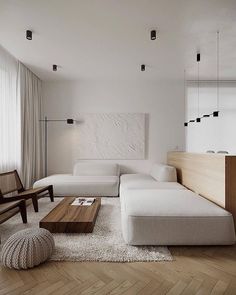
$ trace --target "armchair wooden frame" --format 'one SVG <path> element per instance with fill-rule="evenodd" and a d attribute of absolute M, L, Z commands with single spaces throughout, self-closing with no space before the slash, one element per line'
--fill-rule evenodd
<path fill-rule="evenodd" d="M 47 194 L 49 194 L 49 196 L 52 203 L 54 200 L 53 190 L 53 186 L 51 185 L 46 186 L 37 188 L 25 189 L 22 183 L 18 173 L 16 169 L 12 171 L 3 173 L 0 174 L 0 204 L 5 203 L 11 201 L 26 200 L 31 199 L 32 201 L 35 212 L 38 212 L 38 199 L 43 196 Z M 14 193 L 16 192 L 16 195 L 10 196 L 3 196 Z"/>

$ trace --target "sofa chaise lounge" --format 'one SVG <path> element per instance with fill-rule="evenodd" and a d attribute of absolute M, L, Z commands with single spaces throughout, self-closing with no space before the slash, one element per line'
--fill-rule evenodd
<path fill-rule="evenodd" d="M 119 196 L 119 178 L 120 172 L 119 165 L 110 163 L 100 163 L 85 161 L 79 161 L 74 165 L 73 174 L 57 174 L 46 177 L 35 182 L 33 187 L 35 188 L 51 184 L 53 187 L 55 196 Z"/>
<path fill-rule="evenodd" d="M 140 174 L 129 174 L 121 176 L 120 192 L 122 232 L 126 243 L 132 245 L 229 245 L 235 243 L 235 232 L 233 218 L 231 214 L 222 208 L 193 192 L 176 182 L 177 181 L 175 168 L 163 165 L 154 165 L 150 175 Z"/>

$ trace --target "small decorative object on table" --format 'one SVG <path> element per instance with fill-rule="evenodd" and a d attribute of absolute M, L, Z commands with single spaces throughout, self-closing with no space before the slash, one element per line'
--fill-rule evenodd
<path fill-rule="evenodd" d="M 95 199 L 96 198 L 76 198 L 71 204 L 71 205 L 84 206 L 90 206 L 94 203 Z"/>

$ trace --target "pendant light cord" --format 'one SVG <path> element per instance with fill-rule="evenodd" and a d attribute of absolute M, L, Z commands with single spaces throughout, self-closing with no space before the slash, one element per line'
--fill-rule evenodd
<path fill-rule="evenodd" d="M 198 103 L 197 107 L 198 111 L 198 119 L 199 117 L 199 112 L 200 114 L 199 110 L 200 112 L 199 108 L 200 110 L 199 103 L 199 85 L 200 87 L 199 83 L 200 85 L 199 76 L 199 61 L 197 62 L 198 68 Z"/>
<path fill-rule="evenodd" d="M 219 31 L 217 31 L 217 111 L 219 111 Z"/>
<path fill-rule="evenodd" d="M 184 68 L 184 99 L 185 113 L 185 121 L 187 117 L 187 115 L 186 117 L 187 113 L 187 106 L 186 91 L 186 71 Z"/>

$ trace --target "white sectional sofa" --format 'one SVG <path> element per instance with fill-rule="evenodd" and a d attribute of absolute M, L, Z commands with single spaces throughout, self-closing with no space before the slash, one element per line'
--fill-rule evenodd
<path fill-rule="evenodd" d="M 204 198 L 192 192 L 176 182 L 176 173 L 175 168 L 163 165 L 155 165 L 152 170 L 150 175 L 139 174 L 121 175 L 120 192 L 122 227 L 123 236 L 126 243 L 132 245 L 229 245 L 235 243 L 235 233 L 233 219 L 232 215 L 227 211 Z"/>
<path fill-rule="evenodd" d="M 115 164 L 107 163 L 99 163 L 87 161 L 80 161 L 75 164 L 73 171 L 73 174 L 58 174 L 49 176 L 45 178 L 39 180 L 35 182 L 33 186 L 34 188 L 49 185 L 49 184 L 53 185 L 54 193 L 55 196 L 119 196 L 119 180 L 120 172 L 119 165 Z"/>

